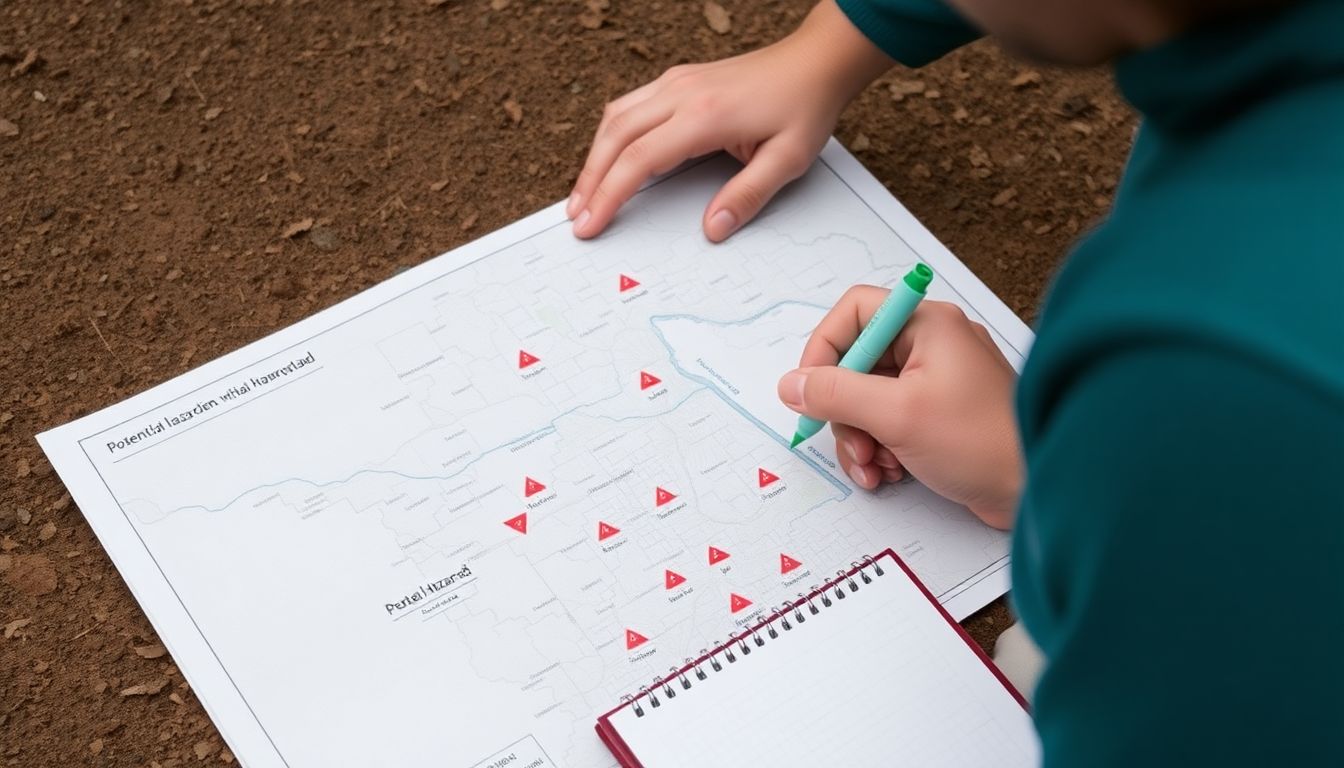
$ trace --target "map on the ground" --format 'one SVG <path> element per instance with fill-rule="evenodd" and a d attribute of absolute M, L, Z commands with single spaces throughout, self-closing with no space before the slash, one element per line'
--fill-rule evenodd
<path fill-rule="evenodd" d="M 702 207 L 738 166 L 724 157 L 704 160 L 647 185 L 599 239 L 578 241 L 559 204 L 405 272 L 316 315 L 128 400 L 40 436 L 41 444 L 234 753 L 249 768 L 353 766 L 603 766 L 615 764 L 592 730 L 596 716 L 674 666 L 868 553 L 894 547 L 958 619 L 1007 589 L 1008 538 L 913 481 L 864 492 L 839 470 L 829 430 L 790 451 L 796 416 L 776 400 L 776 380 L 795 365 L 808 333 L 847 287 L 858 282 L 891 286 L 920 258 L 938 273 L 929 296 L 957 303 L 984 324 L 1016 366 L 1032 339 L 1028 329 L 834 141 L 813 168 L 727 243 L 710 245 L 700 230 Z"/>

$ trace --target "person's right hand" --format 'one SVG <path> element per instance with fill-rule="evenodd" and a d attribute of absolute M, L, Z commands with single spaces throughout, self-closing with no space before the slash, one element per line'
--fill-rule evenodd
<path fill-rule="evenodd" d="M 783 403 L 799 413 L 831 422 L 840 464 L 859 486 L 873 490 L 879 483 L 899 480 L 907 471 L 940 495 L 963 504 L 992 527 L 1009 528 L 1013 521 L 1025 475 L 1012 403 L 1017 375 L 983 326 L 970 320 L 958 306 L 940 301 L 922 301 L 872 373 L 866 374 L 835 367 L 890 291 L 872 286 L 856 286 L 848 291 L 817 327 L 804 349 L 799 368 L 784 375 L 777 389 Z"/>
<path fill-rule="evenodd" d="M 722 61 L 673 67 L 657 79 L 607 104 L 589 153 L 566 208 L 575 235 L 586 239 L 599 234 L 648 177 L 669 171 L 687 159 L 724 149 L 746 165 L 712 199 L 703 216 L 703 228 L 710 241 L 722 241 L 755 215 L 784 185 L 805 173 L 832 132 L 844 107 L 863 87 L 893 63 L 859 32 L 832 0 L 823 0 L 794 34 L 770 46 Z"/>

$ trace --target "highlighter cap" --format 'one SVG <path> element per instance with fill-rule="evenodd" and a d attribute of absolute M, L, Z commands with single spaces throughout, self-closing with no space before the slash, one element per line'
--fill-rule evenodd
<path fill-rule="evenodd" d="M 932 281 L 934 274 L 931 268 L 920 261 L 903 278 L 906 285 L 914 291 L 922 295 L 926 293 L 926 289 Z"/>

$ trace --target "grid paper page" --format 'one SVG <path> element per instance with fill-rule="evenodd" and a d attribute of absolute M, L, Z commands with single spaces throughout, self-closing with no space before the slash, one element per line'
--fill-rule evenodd
<path fill-rule="evenodd" d="M 899 567 L 883 558 L 884 574 L 850 594 L 801 623 L 728 665 L 716 673 L 706 664 L 707 681 L 695 680 L 690 691 L 673 682 L 676 697 L 654 709 L 644 700 L 645 717 L 636 717 L 631 707 L 622 708 L 610 721 L 645 768 L 741 764 L 784 766 L 1036 766 L 1040 761 L 1037 741 L 1029 716 Z"/>

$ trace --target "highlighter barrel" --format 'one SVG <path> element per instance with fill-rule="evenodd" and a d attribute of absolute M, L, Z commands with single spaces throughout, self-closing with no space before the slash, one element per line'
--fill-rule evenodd
<path fill-rule="evenodd" d="M 855 342 L 846 352 L 838 363 L 839 367 L 863 373 L 869 373 L 900 332 L 911 315 L 925 296 L 934 276 L 933 270 L 923 263 L 917 263 L 892 290 L 860 333 Z M 822 421 L 806 416 L 799 416 L 797 429 L 791 444 L 791 449 L 819 432 L 824 425 Z"/>

